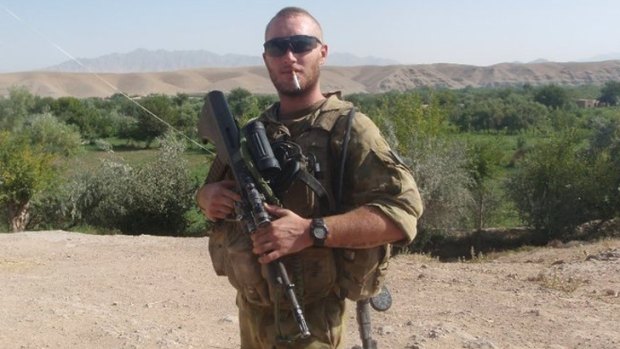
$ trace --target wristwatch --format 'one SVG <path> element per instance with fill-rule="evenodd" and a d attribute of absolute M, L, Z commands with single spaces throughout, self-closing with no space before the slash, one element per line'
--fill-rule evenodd
<path fill-rule="evenodd" d="M 316 247 L 323 247 L 326 239 L 329 233 L 328 229 L 325 223 L 323 218 L 313 218 L 310 227 L 310 233 L 313 240 L 313 245 Z"/>

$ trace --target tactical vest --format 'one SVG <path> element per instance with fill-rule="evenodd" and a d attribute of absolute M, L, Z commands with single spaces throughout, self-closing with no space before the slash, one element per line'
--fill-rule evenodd
<path fill-rule="evenodd" d="M 295 254 L 282 258 L 296 289 L 300 303 L 306 305 L 323 298 L 333 292 L 354 301 L 371 297 L 380 291 L 387 269 L 390 250 L 390 245 L 367 249 L 339 249 L 310 247 Z M 343 145 L 352 116 L 350 103 L 340 101 L 337 108 L 319 113 L 315 122 L 294 135 L 282 124 L 264 117 L 260 119 L 265 125 L 270 141 L 286 140 L 299 144 L 305 157 L 301 168 L 312 173 L 324 188 L 330 202 L 339 203 L 338 190 L 343 184 L 339 180 Z M 267 268 L 259 264 L 256 256 L 251 252 L 252 244 L 250 238 L 237 223 L 221 221 L 215 224 L 209 240 L 209 249 L 215 270 L 218 275 L 226 275 L 234 287 L 252 304 L 266 306 L 277 303 L 280 307 L 288 308 L 288 304 L 282 296 L 278 286 L 269 281 Z M 284 192 L 279 194 L 283 206 L 307 218 L 345 212 L 356 207 L 337 207 L 326 211 L 324 201 L 319 200 L 316 191 L 302 181 L 294 181 Z"/>

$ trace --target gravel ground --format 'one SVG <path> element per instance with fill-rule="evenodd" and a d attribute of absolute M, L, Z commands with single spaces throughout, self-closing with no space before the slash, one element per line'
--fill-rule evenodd
<path fill-rule="evenodd" d="M 237 348 L 239 344 L 234 293 L 226 278 L 217 277 L 212 270 L 207 248 L 207 238 L 179 238 L 147 236 L 100 236 L 58 231 L 0 234 L 0 348 Z M 409 348 L 416 349 L 449 348 L 486 349 L 491 348 L 579 348 L 620 349 L 620 240 L 606 240 L 589 244 L 574 243 L 557 247 L 539 248 L 479 257 L 473 261 L 445 263 L 422 255 L 398 256 L 392 260 L 388 282 L 394 298 L 393 308 L 384 313 L 373 312 L 373 336 L 378 340 L 380 348 Z M 349 304 L 346 348 L 354 348 L 359 342 L 353 304 Z"/>

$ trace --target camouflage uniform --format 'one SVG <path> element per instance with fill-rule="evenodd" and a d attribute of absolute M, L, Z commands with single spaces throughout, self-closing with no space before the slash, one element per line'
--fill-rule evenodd
<path fill-rule="evenodd" d="M 216 222 L 208 245 L 217 275 L 227 275 L 232 285 L 238 290 L 237 301 L 239 316 L 242 348 L 341 348 L 344 323 L 345 302 L 338 284 L 338 274 L 333 249 L 312 247 L 282 258 L 291 277 L 311 331 L 311 338 L 292 340 L 298 330 L 285 297 L 268 279 L 266 267 L 259 264 L 255 255 L 251 253 L 252 244 L 250 239 L 237 224 L 228 222 Z M 392 219 L 406 234 L 405 245 L 415 237 L 417 220 L 423 209 L 418 190 L 411 173 L 392 151 L 374 123 L 366 116 L 358 112 L 353 120 L 343 187 L 342 212 L 364 205 L 373 206 Z M 321 167 L 323 175 L 319 180 L 333 200 L 334 176 L 346 128 L 346 116 L 352 107 L 350 103 L 341 101 L 335 93 L 322 102 L 283 121 L 278 121 L 278 107 L 277 103 L 258 118 L 265 123 L 268 135 L 272 140 L 285 137 L 301 146 L 305 155 L 313 153 Z M 303 182 L 293 184 L 281 197 L 282 205 L 303 217 L 322 216 L 315 194 Z"/>

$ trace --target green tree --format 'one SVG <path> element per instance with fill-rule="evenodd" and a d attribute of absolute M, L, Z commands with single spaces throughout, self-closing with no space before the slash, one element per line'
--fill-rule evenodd
<path fill-rule="evenodd" d="M 83 115 L 86 113 L 80 99 L 73 97 L 61 97 L 52 102 L 50 108 L 52 113 L 64 122 L 69 124 L 73 124 L 79 127 L 82 122 Z"/>
<path fill-rule="evenodd" d="M 566 89 L 554 84 L 539 87 L 534 95 L 534 100 L 552 109 L 556 109 L 563 108 L 569 105 L 571 100 L 568 92 Z"/>
<path fill-rule="evenodd" d="M 545 123 L 548 118 L 548 111 L 543 106 L 528 99 L 522 95 L 512 94 L 505 99 L 505 104 L 503 110 L 503 117 L 498 128 L 507 132 L 513 134 L 526 130 L 534 126 L 539 126 Z"/>
<path fill-rule="evenodd" d="M 194 139 L 198 139 L 197 130 L 197 125 L 200 114 L 202 108 L 203 100 L 196 98 L 184 98 L 180 102 L 177 95 L 176 100 L 176 107 L 178 111 L 178 118 L 174 126 L 179 131 L 188 137 Z"/>
<path fill-rule="evenodd" d="M 251 92 L 242 88 L 238 88 L 231 90 L 227 97 L 227 99 L 232 115 L 239 121 L 240 125 L 243 125 L 252 118 L 257 117 L 261 112 L 259 101 Z"/>
<path fill-rule="evenodd" d="M 150 95 L 139 100 L 139 102 L 148 112 L 139 108 L 134 116 L 137 121 L 134 125 L 129 133 L 132 139 L 139 141 L 145 141 L 147 149 L 155 139 L 164 135 L 169 128 L 168 124 L 174 126 L 177 122 L 179 115 L 178 109 L 174 105 L 173 101 L 166 95 Z"/>
<path fill-rule="evenodd" d="M 10 231 L 23 231 L 29 222 L 31 201 L 33 197 L 51 183 L 56 173 L 54 164 L 55 156 L 44 151 L 40 145 L 31 145 L 27 138 L 4 131 L 0 131 L 0 206 L 6 209 Z"/>
<path fill-rule="evenodd" d="M 382 130 L 394 148 L 401 154 L 408 156 L 419 138 L 433 138 L 447 134 L 451 130 L 447 120 L 446 115 L 439 105 L 439 99 L 429 98 L 429 104 L 423 103 L 421 96 L 414 92 L 403 93 L 397 92 L 391 92 L 380 96 L 375 100 L 373 104 L 368 104 L 369 108 L 368 113 Z"/>
<path fill-rule="evenodd" d="M 541 232 L 540 239 L 542 243 L 552 238 L 561 238 L 571 233 L 576 226 L 590 220 L 603 218 L 607 215 L 604 210 L 605 194 L 617 196 L 617 188 L 610 187 L 609 168 L 603 158 L 591 155 L 583 150 L 583 139 L 573 131 L 566 131 L 533 147 L 518 169 L 510 177 L 507 183 L 507 190 L 523 219 L 531 226 Z"/>
<path fill-rule="evenodd" d="M 36 114 L 41 114 L 50 113 L 51 111 L 51 107 L 55 100 L 51 97 L 35 96 L 34 99 L 35 97 L 34 105 L 31 111 L 31 113 Z"/>
<path fill-rule="evenodd" d="M 24 87 L 14 87 L 9 89 L 9 93 L 8 98 L 4 98 L 0 97 L 0 130 L 12 130 L 20 128 L 26 117 L 34 106 L 35 102 L 34 96 Z"/>
<path fill-rule="evenodd" d="M 457 227 L 462 227 L 467 222 L 470 206 L 473 198 L 470 191 L 471 179 L 466 170 L 467 164 L 467 159 L 464 145 L 447 139 L 434 137 L 426 138 L 418 138 L 409 155 L 411 161 L 410 165 L 412 169 L 424 203 L 424 213 L 420 221 L 420 232 L 448 231 Z"/>
<path fill-rule="evenodd" d="M 78 127 L 80 133 L 83 138 L 91 143 L 100 138 L 110 137 L 118 132 L 119 119 L 115 113 L 106 111 L 101 104 L 95 99 L 85 99 L 81 100 L 74 97 L 60 97 L 51 104 L 50 109 L 52 113 L 65 123 Z"/>
<path fill-rule="evenodd" d="M 599 200 L 593 204 L 597 205 L 601 210 L 601 218 L 609 218 L 615 216 L 620 217 L 620 117 L 609 119 L 598 118 L 593 120 L 590 126 L 594 131 L 590 137 L 589 141 L 589 152 L 592 157 L 597 159 L 594 170 L 598 172 L 594 180 L 602 189 L 599 195 Z"/>
<path fill-rule="evenodd" d="M 30 116 L 26 123 L 28 127 L 24 128 L 21 132 L 26 139 L 29 139 L 32 146 L 40 146 L 42 151 L 47 153 L 59 155 L 65 157 L 70 157 L 76 155 L 81 149 L 81 137 L 79 131 L 72 125 L 68 125 L 60 121 L 55 116 L 49 114 L 35 115 Z"/>
<path fill-rule="evenodd" d="M 35 100 L 28 92 L 22 89 L 11 90 L 9 98 L 1 101 L 1 117 L 7 122 L 3 123 L 4 130 L 0 130 L 0 207 L 6 211 L 10 229 L 14 231 L 20 231 L 25 229 L 30 220 L 33 199 L 52 184 L 56 178 L 59 167 L 56 159 L 76 154 L 81 145 L 80 135 L 74 128 L 61 122 L 49 113 L 41 115 L 29 115 Z"/>
<path fill-rule="evenodd" d="M 492 187 L 493 180 L 497 178 L 500 170 L 503 157 L 499 143 L 496 139 L 492 141 L 470 141 L 467 148 L 467 168 L 472 179 L 470 187 L 474 201 L 474 221 L 476 229 L 480 230 L 484 227 L 486 219 L 497 206 L 498 202 Z"/>
<path fill-rule="evenodd" d="M 607 81 L 601 90 L 601 94 L 598 100 L 602 103 L 605 103 L 609 105 L 614 106 L 620 104 L 620 81 Z"/>

